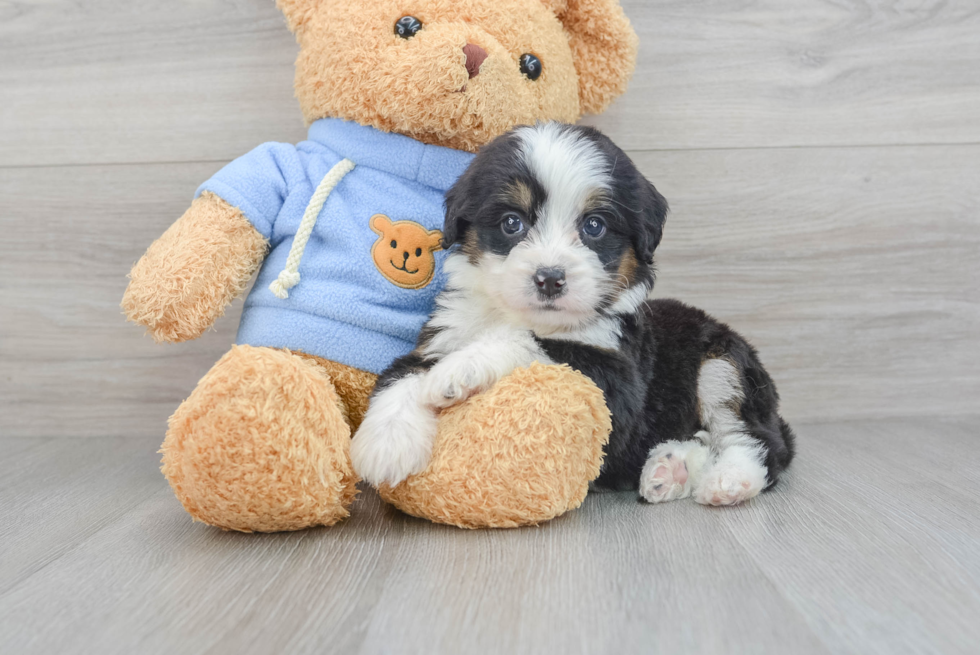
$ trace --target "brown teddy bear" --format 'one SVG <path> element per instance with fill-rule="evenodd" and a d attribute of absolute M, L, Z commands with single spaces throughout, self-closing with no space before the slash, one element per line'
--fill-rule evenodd
<path fill-rule="evenodd" d="M 196 519 L 231 530 L 278 531 L 332 524 L 348 515 L 357 480 L 350 463 L 349 440 L 364 414 L 378 372 L 411 348 L 444 280 L 441 245 L 442 197 L 480 146 L 516 125 L 545 120 L 576 121 L 583 112 L 598 113 L 624 90 L 635 64 L 636 37 L 615 0 L 277 0 L 300 46 L 294 87 L 311 135 L 300 145 L 267 143 L 225 167 L 201 187 L 189 210 L 154 243 L 134 268 L 122 304 L 128 318 L 145 326 L 156 341 L 181 342 L 202 335 L 260 271 L 245 306 L 236 345 L 209 372 L 171 418 L 163 448 L 163 471 L 186 510 Z M 579 505 L 600 468 L 602 446 L 611 426 L 601 393 L 588 379 L 564 367 L 536 365 L 510 375 L 489 392 L 444 412 L 430 468 L 381 495 L 411 514 L 468 527 L 521 525 L 546 520 Z"/>

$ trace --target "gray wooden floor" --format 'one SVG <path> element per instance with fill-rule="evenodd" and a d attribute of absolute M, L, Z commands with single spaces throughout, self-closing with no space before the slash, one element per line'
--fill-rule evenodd
<path fill-rule="evenodd" d="M 980 638 L 980 482 L 977 420 L 915 420 L 800 425 L 800 458 L 780 488 L 736 509 L 710 509 L 686 500 L 652 507 L 628 493 L 592 494 L 581 509 L 534 529 L 474 532 L 433 525 L 386 508 L 372 491 L 360 495 L 350 521 L 333 528 L 274 535 L 229 534 L 190 522 L 158 473 L 153 439 L 99 438 L 6 439 L 0 470 L 0 649 L 5 653 L 740 653 L 976 653 Z"/>
<path fill-rule="evenodd" d="M 587 119 L 618 141 L 669 199 L 673 210 L 658 257 L 658 292 L 704 307 L 751 338 L 780 386 L 785 414 L 800 433 L 800 457 L 782 488 L 738 509 L 710 510 L 685 502 L 650 508 L 628 495 L 592 495 L 582 509 L 540 528 L 508 532 L 463 532 L 402 517 L 365 490 L 350 521 L 333 529 L 264 537 L 228 534 L 190 523 L 159 474 L 157 453 L 167 417 L 233 341 L 240 303 L 201 340 L 178 346 L 157 346 L 123 321 L 118 307 L 130 265 L 186 207 L 200 181 L 264 140 L 296 142 L 306 134 L 291 88 L 296 45 L 271 0 L 85 0 L 29 0 L 0 4 L 0 653 L 325 652 L 980 653 L 980 421 L 980 3 L 969 0 L 623 0 L 641 38 L 640 63 L 629 92 L 604 115 Z"/>

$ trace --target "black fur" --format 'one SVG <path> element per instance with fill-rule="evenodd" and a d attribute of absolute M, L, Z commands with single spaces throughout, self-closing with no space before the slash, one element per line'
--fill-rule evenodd
<path fill-rule="evenodd" d="M 502 214 L 508 210 L 524 214 L 524 209 L 508 201 L 504 193 L 503 181 L 521 182 L 532 187 L 536 199 L 543 201 L 544 191 L 527 169 L 523 166 L 517 153 L 516 138 L 513 134 L 507 134 L 485 145 L 479 155 L 481 166 L 470 166 L 447 193 L 445 201 L 446 215 L 443 231 L 443 247 L 447 249 L 463 240 L 469 230 L 475 225 L 494 228 L 484 233 L 493 240 L 481 243 L 482 248 L 505 256 L 515 243 L 505 239 L 499 228 Z M 526 221 L 534 218 L 525 216 Z"/>
<path fill-rule="evenodd" d="M 379 377 L 371 395 L 373 397 L 387 388 L 400 379 L 410 375 L 423 373 L 431 368 L 435 364 L 434 360 L 425 358 L 417 349 L 395 360 Z"/>
<path fill-rule="evenodd" d="M 612 181 L 610 211 L 615 212 L 614 224 L 629 236 L 637 258 L 644 264 L 653 265 L 653 252 L 660 244 L 669 207 L 667 200 L 639 171 L 628 156 L 605 135 L 592 127 L 567 126 L 593 141 L 609 162 Z"/>
<path fill-rule="evenodd" d="M 738 334 L 702 311 L 675 300 L 664 299 L 646 302 L 638 313 L 621 317 L 623 336 L 619 350 L 613 351 L 567 341 L 539 339 L 543 349 L 555 361 L 568 364 L 594 381 L 603 390 L 614 426 L 597 486 L 617 489 L 636 489 L 649 451 L 659 443 L 671 440 L 685 441 L 704 427 L 700 423 L 697 397 L 698 377 L 701 365 L 707 358 L 723 358 L 733 363 L 739 372 L 745 398 L 738 410 L 750 434 L 764 444 L 767 452 L 768 486 L 774 485 L 793 457 L 793 433 L 777 412 L 779 400 L 775 385 L 763 367 L 754 348 Z"/>

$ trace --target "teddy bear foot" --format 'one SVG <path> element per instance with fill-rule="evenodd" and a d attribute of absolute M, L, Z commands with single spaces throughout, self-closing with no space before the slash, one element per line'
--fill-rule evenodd
<path fill-rule="evenodd" d="M 392 488 L 384 483 L 377 489 L 384 500 L 410 515 L 465 528 L 514 527 L 542 523 L 579 506 L 587 495 L 589 483 L 598 476 L 612 424 L 601 391 L 588 378 L 566 366 L 534 364 L 500 380 L 493 388 L 441 413 L 429 467 Z"/>
<path fill-rule="evenodd" d="M 356 491 L 357 478 L 350 463 L 349 446 L 351 433 L 348 414 L 327 371 L 309 357 L 274 349 L 235 345 L 211 370 L 170 419 L 168 432 L 162 447 L 163 471 L 184 508 L 196 520 L 225 529 L 247 532 L 268 532 L 296 530 L 319 525 L 331 525 L 348 516 Z"/>

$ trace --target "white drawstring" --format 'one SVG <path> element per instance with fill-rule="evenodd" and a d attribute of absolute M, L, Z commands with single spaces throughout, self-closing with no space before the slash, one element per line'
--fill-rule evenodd
<path fill-rule="evenodd" d="M 299 266 L 307 244 L 320 212 L 329 195 L 345 176 L 354 169 L 355 163 L 347 159 L 343 159 L 330 170 L 317 187 L 307 207 L 290 249 L 285 267 L 278 277 L 269 287 L 273 294 L 282 300 L 289 297 L 288 291 L 300 282 Z"/>

